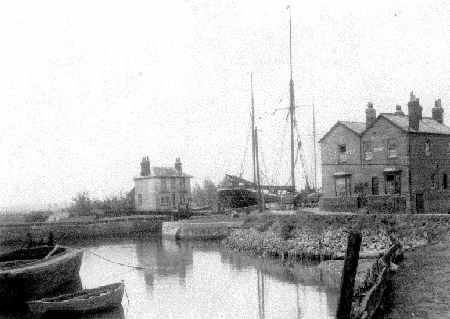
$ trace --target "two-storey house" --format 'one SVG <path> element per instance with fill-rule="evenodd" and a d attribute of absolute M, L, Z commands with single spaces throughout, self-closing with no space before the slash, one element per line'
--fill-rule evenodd
<path fill-rule="evenodd" d="M 140 176 L 134 178 L 135 186 L 135 203 L 136 211 L 163 212 L 177 211 L 181 207 L 187 204 L 191 198 L 191 194 L 190 179 L 193 177 L 182 172 L 182 164 L 179 157 L 176 159 L 174 167 L 150 167 L 150 162 L 148 157 L 143 157 L 141 164 L 141 169 Z"/>
<path fill-rule="evenodd" d="M 342 210 L 352 210 L 365 206 L 375 211 L 442 212 L 450 212 L 450 191 L 448 185 L 448 174 L 450 174 L 450 128 L 443 123 L 443 110 L 440 99 L 436 101 L 432 111 L 432 117 L 423 117 L 419 100 L 412 93 L 408 105 L 408 115 L 405 115 L 398 104 L 394 113 L 382 113 L 377 117 L 373 105 L 369 104 L 366 110 L 366 122 L 356 124 L 360 127 L 365 126 L 358 134 L 350 135 L 348 127 L 345 134 L 337 129 L 337 124 L 321 139 L 323 187 L 324 195 L 320 205 L 325 209 Z M 359 159 L 348 151 L 346 156 L 353 160 L 345 162 L 340 161 L 339 152 L 343 144 L 352 149 L 359 149 Z"/>

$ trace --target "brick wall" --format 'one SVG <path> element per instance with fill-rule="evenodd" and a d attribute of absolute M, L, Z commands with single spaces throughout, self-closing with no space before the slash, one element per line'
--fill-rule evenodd
<path fill-rule="evenodd" d="M 424 194 L 424 206 L 425 212 L 438 212 L 447 213 L 450 209 L 450 199 L 448 195 L 448 190 L 443 190 L 443 174 L 450 176 L 450 136 L 426 134 L 410 134 L 411 160 L 411 203 L 412 211 L 416 213 L 416 194 Z M 425 143 L 430 140 L 430 155 L 425 154 Z M 434 186 L 432 179 L 433 174 L 435 178 Z"/>
<path fill-rule="evenodd" d="M 347 172 L 352 174 L 352 185 L 358 181 L 361 175 L 360 158 L 360 137 L 343 125 L 338 125 L 333 130 L 333 131 L 320 142 L 322 167 L 322 185 L 324 196 L 335 196 L 335 179 L 333 174 L 337 172 Z M 346 144 L 347 160 L 343 163 L 339 164 L 339 158 L 338 145 Z"/>

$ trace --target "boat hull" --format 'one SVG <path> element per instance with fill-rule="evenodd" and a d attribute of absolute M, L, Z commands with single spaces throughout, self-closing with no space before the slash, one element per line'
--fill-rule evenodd
<path fill-rule="evenodd" d="M 221 208 L 243 208 L 258 205 L 258 193 L 256 190 L 244 188 L 223 188 L 218 190 L 218 201 Z M 265 203 L 271 203 L 280 201 L 277 195 L 263 193 Z"/>
<path fill-rule="evenodd" d="M 120 306 L 122 301 L 124 290 L 124 283 L 117 283 L 92 289 L 88 289 L 72 294 L 61 295 L 61 296 L 54 298 L 47 298 L 40 300 L 27 302 L 29 308 L 31 312 L 39 314 L 50 313 L 91 313 L 103 311 L 115 308 Z"/>
<path fill-rule="evenodd" d="M 258 194 L 255 190 L 236 188 L 230 189 L 218 189 L 218 201 L 221 208 L 242 208 L 257 205 L 258 201 Z"/>
<path fill-rule="evenodd" d="M 81 266 L 83 252 L 80 250 L 73 250 L 66 247 L 65 252 L 49 258 L 33 262 L 28 265 L 16 268 L 5 270 L 0 270 L 0 292 L 1 308 L 6 308 L 23 305 L 26 301 L 44 297 L 50 295 L 61 287 L 76 280 Z"/>

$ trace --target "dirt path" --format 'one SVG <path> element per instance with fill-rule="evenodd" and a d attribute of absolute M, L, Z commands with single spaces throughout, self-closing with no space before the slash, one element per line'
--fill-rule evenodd
<path fill-rule="evenodd" d="M 418 248 L 405 254 L 405 258 L 401 265 L 400 270 L 394 277 L 392 282 L 393 290 L 386 298 L 387 304 L 387 308 L 384 315 L 379 316 L 380 319 L 421 318 L 431 319 L 446 318 L 450 318 L 450 242 L 449 242 Z"/>

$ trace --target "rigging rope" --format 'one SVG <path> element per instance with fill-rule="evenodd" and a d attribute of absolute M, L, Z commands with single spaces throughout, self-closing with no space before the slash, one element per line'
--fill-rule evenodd
<path fill-rule="evenodd" d="M 241 179 L 244 173 L 244 169 L 245 161 L 247 156 L 248 146 L 249 143 L 248 142 L 250 135 L 251 129 L 252 131 L 251 124 L 251 118 L 249 121 L 248 127 L 249 125 L 249 131 L 248 129 L 246 139 L 244 153 L 241 163 L 239 172 L 239 176 Z"/>

